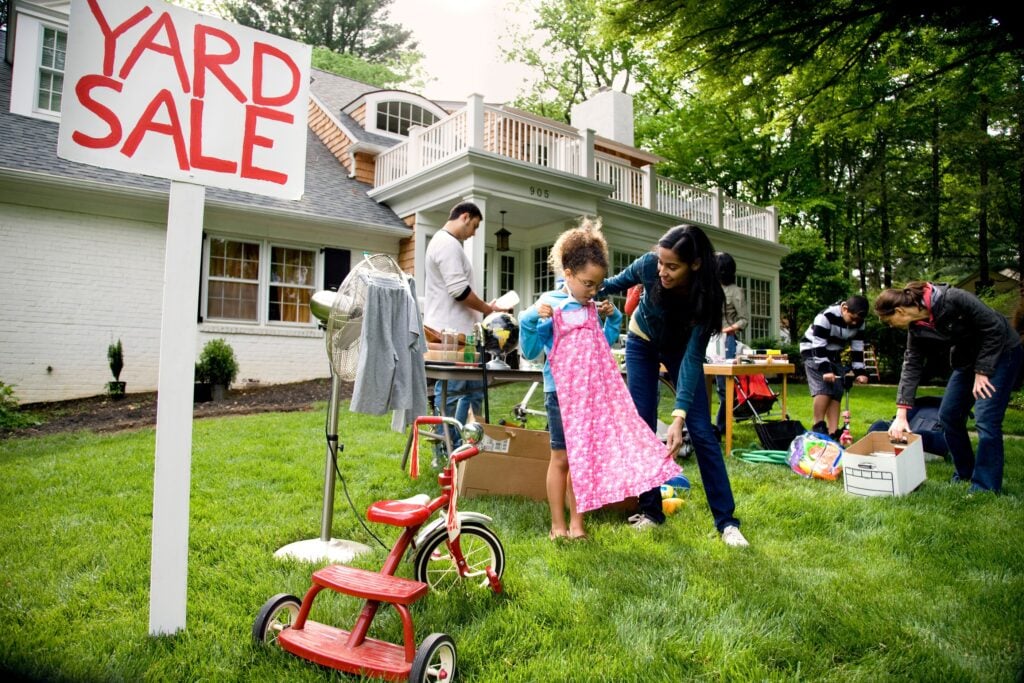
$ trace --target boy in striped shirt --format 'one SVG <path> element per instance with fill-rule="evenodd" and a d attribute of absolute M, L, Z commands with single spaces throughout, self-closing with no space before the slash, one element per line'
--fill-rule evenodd
<path fill-rule="evenodd" d="M 851 350 L 852 369 L 857 383 L 867 383 L 868 375 L 864 362 L 864 348 L 863 335 L 868 305 L 867 298 L 855 295 L 842 302 L 837 302 L 818 314 L 801 339 L 800 350 L 810 391 L 813 397 L 813 432 L 839 438 L 839 419 L 845 371 L 841 361 L 841 353 L 848 344 Z"/>

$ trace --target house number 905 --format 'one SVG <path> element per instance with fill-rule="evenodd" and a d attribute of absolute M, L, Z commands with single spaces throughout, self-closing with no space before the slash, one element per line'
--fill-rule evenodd
<path fill-rule="evenodd" d="M 535 197 L 542 198 L 546 199 L 550 197 L 550 193 L 548 189 L 534 186 L 530 186 L 529 189 L 530 195 Z"/>

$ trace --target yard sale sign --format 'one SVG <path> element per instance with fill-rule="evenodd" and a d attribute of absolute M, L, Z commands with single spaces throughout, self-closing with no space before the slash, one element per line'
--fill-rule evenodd
<path fill-rule="evenodd" d="M 72 0 L 58 154 L 68 160 L 197 184 L 245 191 L 287 199 L 299 199 L 303 192 L 311 47 L 153 0 Z"/>

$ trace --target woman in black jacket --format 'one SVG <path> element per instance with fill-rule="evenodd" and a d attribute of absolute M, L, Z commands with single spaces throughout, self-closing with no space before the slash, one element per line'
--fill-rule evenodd
<path fill-rule="evenodd" d="M 1019 334 L 1013 330 L 1005 316 L 995 311 L 968 292 L 943 284 L 911 282 L 903 289 L 885 289 L 875 301 L 875 310 L 884 324 L 908 330 L 907 343 L 897 396 L 897 415 L 889 429 L 890 436 L 898 440 L 908 431 L 907 412 L 912 406 L 927 354 L 949 348 L 952 371 L 940 407 L 940 420 L 955 467 L 954 481 L 971 481 L 970 491 L 999 491 L 1002 483 L 1004 460 L 1002 423 L 1024 354 Z M 976 458 L 966 427 L 972 404 L 979 438 Z"/>

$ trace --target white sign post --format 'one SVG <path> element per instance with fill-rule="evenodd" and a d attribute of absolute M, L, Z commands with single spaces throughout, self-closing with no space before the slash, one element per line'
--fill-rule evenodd
<path fill-rule="evenodd" d="M 301 198 L 304 186 L 310 47 L 153 0 L 72 0 L 71 5 L 58 156 L 72 161 L 170 179 L 159 367 L 150 597 L 150 634 L 172 633 L 185 628 L 193 379 L 197 331 L 196 314 L 206 185 L 295 200 Z"/>

